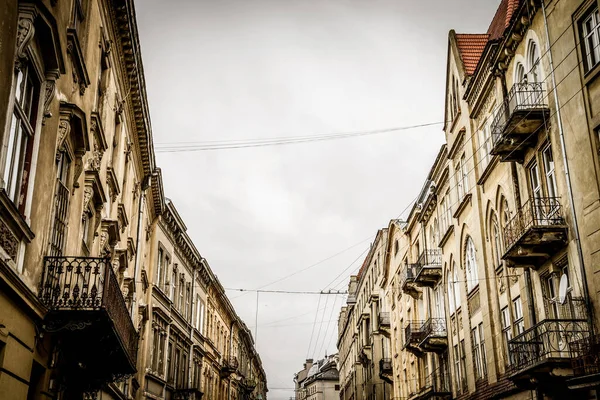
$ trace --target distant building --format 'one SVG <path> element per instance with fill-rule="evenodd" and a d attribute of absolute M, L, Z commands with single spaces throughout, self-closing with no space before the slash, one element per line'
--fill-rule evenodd
<path fill-rule="evenodd" d="M 295 377 L 296 389 L 296 400 L 337 400 L 339 396 L 340 385 L 339 387 L 338 355 L 336 354 L 324 358 L 314 363 L 312 359 L 307 359 L 304 365 L 304 369 L 298 372 Z"/>

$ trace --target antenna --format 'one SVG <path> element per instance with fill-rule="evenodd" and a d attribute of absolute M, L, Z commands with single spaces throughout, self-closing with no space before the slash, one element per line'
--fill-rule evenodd
<path fill-rule="evenodd" d="M 559 289 L 558 302 L 562 305 L 564 304 L 567 298 L 567 293 L 569 284 L 567 274 L 562 274 L 559 285 Z"/>

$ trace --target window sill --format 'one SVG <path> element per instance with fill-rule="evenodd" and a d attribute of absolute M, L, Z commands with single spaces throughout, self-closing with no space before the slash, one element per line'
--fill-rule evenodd
<path fill-rule="evenodd" d="M 453 213 L 453 218 L 454 218 L 458 219 L 467 206 L 470 202 L 472 195 L 473 194 L 469 193 L 464 195 L 454 214 Z"/>
<path fill-rule="evenodd" d="M 589 70 L 583 73 L 583 84 L 585 85 L 589 85 L 592 81 L 596 79 L 600 73 L 600 62 L 593 67 Z M 585 71 L 585 67 L 583 67 L 584 69 Z"/>
<path fill-rule="evenodd" d="M 454 230 L 454 225 L 452 224 L 450 224 L 448 228 L 447 228 L 440 241 L 438 244 L 438 248 L 443 248 L 443 247 L 446 243 Z"/>
<path fill-rule="evenodd" d="M 2 246 L 7 254 L 16 262 L 19 241 L 24 241 L 29 244 L 33 239 L 35 235 L 24 218 L 18 210 L 16 206 L 8 196 L 5 189 L 0 189 L 0 232 L 2 239 Z"/>
<path fill-rule="evenodd" d="M 495 167 L 498 163 L 499 161 L 499 157 L 497 156 L 493 156 L 492 158 L 483 171 L 483 172 L 477 182 L 477 185 L 483 185 L 491 174 Z"/>

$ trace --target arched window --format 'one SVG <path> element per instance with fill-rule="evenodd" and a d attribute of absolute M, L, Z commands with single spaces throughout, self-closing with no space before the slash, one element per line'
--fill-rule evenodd
<path fill-rule="evenodd" d="M 530 82 L 535 83 L 541 82 L 540 54 L 538 47 L 535 41 L 531 40 L 529 43 L 528 54 L 529 80 Z"/>
<path fill-rule="evenodd" d="M 467 288 L 469 292 L 477 286 L 478 282 L 478 268 L 476 260 L 476 252 L 475 247 L 473 241 L 471 237 L 467 237 L 465 245 L 465 261 L 467 280 Z"/>
<path fill-rule="evenodd" d="M 453 293 L 450 294 L 454 296 L 454 300 L 456 308 L 457 309 L 461 307 L 460 283 L 459 278 L 458 271 L 456 265 L 457 264 L 453 262 L 453 279 L 454 283 L 453 288 Z"/>
<path fill-rule="evenodd" d="M 501 263 L 502 248 L 499 225 L 498 220 L 494 212 L 491 219 L 491 239 L 493 247 L 493 252 L 495 267 L 499 267 Z"/>
<path fill-rule="evenodd" d="M 507 226 L 510 221 L 510 212 L 507 201 L 504 197 L 501 202 L 501 221 L 500 221 L 502 229 L 506 229 Z"/>
<path fill-rule="evenodd" d="M 454 280 L 453 271 L 449 271 L 448 275 L 447 276 L 447 290 L 449 302 L 449 311 L 451 315 L 455 312 L 456 308 L 455 300 L 454 295 L 454 289 L 455 285 Z"/>
<path fill-rule="evenodd" d="M 515 69 L 515 73 L 514 82 L 517 83 L 521 83 L 525 82 L 527 77 L 526 76 L 525 68 L 522 63 L 518 62 Z"/>

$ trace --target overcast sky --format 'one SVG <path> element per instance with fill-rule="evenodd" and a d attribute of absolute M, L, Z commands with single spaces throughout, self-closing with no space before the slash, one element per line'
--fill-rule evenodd
<path fill-rule="evenodd" d="M 500 0 L 486 0 L 141 0 L 136 3 L 155 143 L 248 139 L 323 134 L 395 127 L 442 121 L 443 112 L 448 29 L 469 33 L 485 32 Z M 348 276 L 358 270 L 362 259 L 350 265 L 369 245 L 377 230 L 398 216 L 419 191 L 443 140 L 443 133 L 438 126 L 349 139 L 284 146 L 203 152 L 157 153 L 157 161 L 163 172 L 165 191 L 184 219 L 191 237 L 225 288 L 257 288 L 351 248 L 296 276 L 270 286 L 266 289 L 305 291 L 346 288 Z M 283 400 L 293 396 L 293 374 L 301 368 L 307 354 L 319 358 L 336 351 L 337 317 L 343 298 L 336 296 L 261 293 L 259 299 L 257 347 L 267 373 L 270 400 Z M 238 313 L 254 332 L 257 295 L 228 292 Z M 310 353 L 309 342 L 319 301 L 319 312 Z M 345 269 L 342 278 L 326 286 Z"/>

